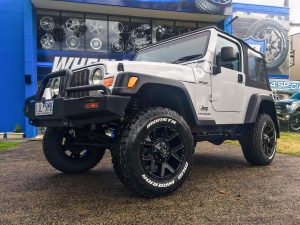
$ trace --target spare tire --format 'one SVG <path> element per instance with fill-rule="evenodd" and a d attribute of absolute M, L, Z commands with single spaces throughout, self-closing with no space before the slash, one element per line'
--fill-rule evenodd
<path fill-rule="evenodd" d="M 268 69 L 277 69 L 285 61 L 289 53 L 289 49 L 288 32 L 282 25 L 276 21 L 271 19 L 264 19 L 257 22 L 250 26 L 247 33 L 247 37 L 252 37 L 255 39 L 265 39 L 267 47 L 266 48 L 266 55 L 267 65 Z"/>

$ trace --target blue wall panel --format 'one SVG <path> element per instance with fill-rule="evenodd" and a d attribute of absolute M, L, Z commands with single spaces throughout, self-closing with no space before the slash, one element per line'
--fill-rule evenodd
<path fill-rule="evenodd" d="M 16 124 L 20 124 L 24 132 L 25 131 L 29 131 L 31 127 L 26 127 L 25 118 L 23 114 L 23 108 L 25 96 L 31 94 L 35 85 L 31 85 L 25 86 L 24 75 L 26 73 L 32 74 L 34 79 L 37 76 L 34 74 L 35 66 L 33 58 L 36 57 L 33 52 L 35 48 L 34 41 L 35 34 L 29 34 L 33 31 L 32 22 L 32 10 L 30 0 L 17 1 L 15 0 L 0 0 L 0 6 L 1 10 L 0 19 L 0 25 L 2 29 L 0 37 L 0 132 L 6 132 L 13 131 Z M 31 132 L 29 132 L 29 136 L 33 136 L 35 131 L 31 128 Z M 26 46 L 29 42 L 31 45 Z M 24 34 L 26 39 L 24 42 Z"/>
<path fill-rule="evenodd" d="M 32 80 L 32 84 L 25 84 L 25 98 L 29 97 L 36 94 L 37 84 L 37 69 L 36 65 L 37 61 L 36 40 L 36 27 L 35 20 L 36 22 L 34 10 L 30 0 L 25 0 L 24 3 L 24 57 L 25 61 L 24 74 L 31 75 Z M 37 129 L 29 124 L 27 117 L 25 124 L 26 132 L 26 137 L 35 137 L 37 134 Z"/>
<path fill-rule="evenodd" d="M 24 88 L 24 44 L 23 37 L 24 39 L 23 8 L 23 1 L 8 0 L 4 1 L 0 1 L 1 14 L 0 15 L 0 25 L 2 29 L 0 37 L 0 118 L 0 131 L 12 131 L 16 124 L 20 124 L 24 130 L 25 123 L 22 108 L 21 106 L 24 104 L 24 99 L 25 95 Z"/>

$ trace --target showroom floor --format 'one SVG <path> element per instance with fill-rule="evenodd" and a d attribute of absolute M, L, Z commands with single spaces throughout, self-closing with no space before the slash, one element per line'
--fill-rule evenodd
<path fill-rule="evenodd" d="M 254 167 L 246 163 L 239 148 L 229 145 L 215 146 L 205 143 L 198 145 L 195 157 L 195 166 L 187 182 L 175 193 L 171 196 L 157 199 L 147 199 L 136 196 L 128 191 L 115 176 L 110 160 L 110 153 L 106 154 L 104 161 L 95 169 L 87 174 L 75 175 L 65 175 L 58 172 L 48 165 L 42 154 L 40 141 L 32 141 L 21 145 L 14 149 L 0 153 L 0 224 L 300 224 L 300 158 L 278 154 L 272 165 L 267 167 Z"/>

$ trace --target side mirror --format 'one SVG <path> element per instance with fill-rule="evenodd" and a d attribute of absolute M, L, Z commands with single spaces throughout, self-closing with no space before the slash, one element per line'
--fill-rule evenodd
<path fill-rule="evenodd" d="M 212 73 L 214 75 L 216 75 L 221 73 L 221 66 L 217 65 L 213 65 L 212 70 L 213 70 Z"/>
<path fill-rule="evenodd" d="M 234 60 L 238 59 L 238 57 L 236 53 L 234 51 L 233 47 L 223 47 L 221 50 L 221 60 L 224 62 L 230 61 L 234 61 Z"/>

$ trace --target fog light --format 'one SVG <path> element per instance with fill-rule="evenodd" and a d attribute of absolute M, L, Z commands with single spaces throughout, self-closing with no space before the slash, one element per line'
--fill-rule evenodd
<path fill-rule="evenodd" d="M 94 109 L 99 108 L 99 103 L 97 102 L 88 102 L 90 103 L 86 103 L 85 106 L 86 109 Z"/>

